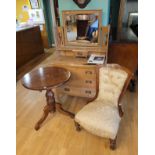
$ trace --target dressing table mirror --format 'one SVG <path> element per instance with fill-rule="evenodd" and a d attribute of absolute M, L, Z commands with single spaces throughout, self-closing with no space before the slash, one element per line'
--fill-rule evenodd
<path fill-rule="evenodd" d="M 59 27 L 57 27 L 57 40 L 58 44 L 57 45 L 57 49 L 60 53 L 61 55 L 65 56 L 84 57 L 88 57 L 92 54 L 105 55 L 107 61 L 108 44 L 109 36 L 109 30 L 110 30 L 109 26 L 102 26 L 102 10 L 73 10 L 64 10 L 66 11 L 62 11 L 62 25 Z"/>
<path fill-rule="evenodd" d="M 63 11 L 62 13 L 64 29 L 65 45 L 82 46 L 100 46 L 101 44 L 101 35 L 102 15 L 102 11 L 100 10 L 86 10 L 82 11 Z"/>

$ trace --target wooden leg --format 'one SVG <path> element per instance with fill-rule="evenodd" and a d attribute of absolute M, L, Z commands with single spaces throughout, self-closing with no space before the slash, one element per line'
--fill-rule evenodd
<path fill-rule="evenodd" d="M 78 123 L 74 121 L 75 125 L 77 131 L 81 131 L 80 123 L 79 125 Z"/>
<path fill-rule="evenodd" d="M 119 115 L 121 117 L 123 117 L 124 113 L 122 109 L 122 107 L 119 103 L 118 105 Z"/>
<path fill-rule="evenodd" d="M 130 93 L 131 92 L 135 92 L 136 84 L 136 80 L 135 79 L 131 79 L 129 86 Z"/>
<path fill-rule="evenodd" d="M 63 108 L 61 104 L 60 103 L 56 103 L 57 110 L 62 113 L 66 115 L 72 117 L 70 118 L 74 118 L 75 114 L 68 111 L 64 109 Z"/>
<path fill-rule="evenodd" d="M 114 139 L 110 139 L 110 148 L 111 150 L 115 150 L 116 148 L 116 138 Z"/>
<path fill-rule="evenodd" d="M 51 112 L 55 112 L 56 110 L 55 105 L 54 92 L 53 94 L 52 90 L 47 90 L 46 93 L 45 97 L 46 96 L 47 105 L 44 107 L 44 111 L 43 115 L 40 120 L 36 123 L 35 128 L 35 130 L 38 130 L 43 122 L 47 117 L 50 111 Z"/>

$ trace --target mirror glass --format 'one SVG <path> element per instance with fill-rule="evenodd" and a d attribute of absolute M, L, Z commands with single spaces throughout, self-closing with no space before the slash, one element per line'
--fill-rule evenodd
<path fill-rule="evenodd" d="M 96 44 L 98 43 L 98 39 L 99 31 L 98 33 L 99 25 L 99 15 L 97 14 L 72 14 L 70 15 L 66 15 L 65 18 L 66 18 L 65 21 L 66 32 L 67 42 L 72 43 L 87 43 Z"/>

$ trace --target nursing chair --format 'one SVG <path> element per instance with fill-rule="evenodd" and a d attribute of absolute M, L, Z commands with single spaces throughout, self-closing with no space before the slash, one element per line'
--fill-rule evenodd
<path fill-rule="evenodd" d="M 97 66 L 97 85 L 96 83 L 97 89 L 96 87 L 97 91 L 95 98 L 90 101 L 89 100 L 89 104 L 86 104 L 75 116 L 75 121 L 76 131 L 80 131 L 82 127 L 91 133 L 101 137 L 108 138 L 110 141 L 110 148 L 115 150 L 116 146 L 116 139 L 120 121 L 122 116 L 123 116 L 123 112 L 121 106 L 121 99 L 123 96 L 132 76 L 131 72 L 127 69 L 123 67 L 116 64 L 106 64 L 108 65 Z"/>

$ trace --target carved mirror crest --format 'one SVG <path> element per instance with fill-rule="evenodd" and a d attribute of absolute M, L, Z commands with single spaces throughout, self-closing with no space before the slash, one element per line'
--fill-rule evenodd
<path fill-rule="evenodd" d="M 87 5 L 91 0 L 72 0 L 81 8 L 85 8 Z"/>

